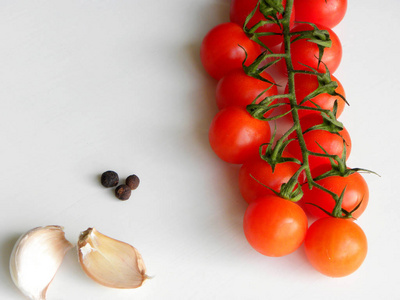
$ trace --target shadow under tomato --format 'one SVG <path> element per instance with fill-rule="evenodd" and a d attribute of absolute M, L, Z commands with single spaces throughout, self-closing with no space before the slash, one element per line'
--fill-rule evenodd
<path fill-rule="evenodd" d="M 243 198 L 240 193 L 238 182 L 239 182 L 239 170 L 242 165 L 236 165 L 225 163 L 223 163 L 221 174 L 223 177 L 220 184 L 222 189 L 220 197 L 221 201 L 220 205 L 223 207 L 224 215 L 225 220 L 229 225 L 232 228 L 241 235 L 243 234 L 243 219 L 245 211 L 248 205 L 246 201 Z"/>
<path fill-rule="evenodd" d="M 10 257 L 14 246 L 20 236 L 18 235 L 13 235 L 9 237 L 8 237 L 4 240 L 3 241 L 0 246 L 1 260 L 1 270 L 3 274 L 1 282 L 1 284 L 9 286 L 14 286 L 16 290 L 17 289 L 14 284 L 12 280 L 10 275 L 9 264 Z"/>
<path fill-rule="evenodd" d="M 194 129 L 194 133 L 201 146 L 208 151 L 209 147 L 208 140 L 208 130 L 214 116 L 218 111 L 215 101 L 215 95 L 216 87 L 218 82 L 208 74 L 203 67 L 200 57 L 200 49 L 203 38 L 214 26 L 225 22 L 229 22 L 229 12 L 230 0 L 221 0 L 214 3 L 205 5 L 196 13 L 197 18 L 193 20 L 193 24 L 196 24 L 196 33 L 194 33 L 192 42 L 185 45 L 183 50 L 188 62 L 192 65 L 194 71 L 198 73 L 194 78 L 198 83 L 195 90 L 190 91 L 188 98 L 192 104 L 193 110 L 192 114 L 195 125 Z"/>

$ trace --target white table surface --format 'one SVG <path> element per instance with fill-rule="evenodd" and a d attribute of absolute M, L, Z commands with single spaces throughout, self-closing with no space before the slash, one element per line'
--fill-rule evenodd
<path fill-rule="evenodd" d="M 114 0 L 24 1 L 0 0 L 0 127 L 1 138 L 0 299 L 24 299 L 11 281 L 8 269 L 9 254 L 18 236 L 34 227 L 53 224 L 64 226 L 67 238 L 75 243 L 80 232 L 94 226 L 102 233 L 132 244 L 142 253 L 149 275 L 155 276 L 137 290 L 117 290 L 100 286 L 87 277 L 80 268 L 75 250 L 69 252 L 48 291 L 48 299 L 365 299 L 400 299 L 399 253 L 400 221 L 400 203 L 397 190 L 399 162 L 395 157 L 400 141 L 398 130 L 399 102 L 399 52 L 400 4 L 398 0 L 381 1 L 382 11 L 373 0 L 350 1 L 345 20 L 334 29 L 343 43 L 343 60 L 335 75 L 343 83 L 349 104 L 341 118 L 351 135 L 354 146 L 348 165 L 375 170 L 382 176 L 366 175 L 370 190 L 370 204 L 358 222 L 369 239 L 369 253 L 362 267 L 355 273 L 345 278 L 331 279 L 316 272 L 307 262 L 303 249 L 283 258 L 266 258 L 249 247 L 242 232 L 242 217 L 246 206 L 239 193 L 237 185 L 237 167 L 220 161 L 210 150 L 207 134 L 209 125 L 217 109 L 214 102 L 215 82 L 204 73 L 199 58 L 199 48 L 202 38 L 214 26 L 229 19 L 229 0 L 185 1 L 181 0 L 127 1 Z M 123 179 L 134 172 L 141 178 L 141 184 L 129 201 L 121 202 L 99 184 L 98 175 L 109 169 L 117 171 Z"/>

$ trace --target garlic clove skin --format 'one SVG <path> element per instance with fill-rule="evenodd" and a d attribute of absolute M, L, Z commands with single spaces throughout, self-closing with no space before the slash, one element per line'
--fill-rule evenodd
<path fill-rule="evenodd" d="M 142 257 L 138 251 L 133 246 L 102 234 L 94 228 L 89 228 L 80 234 L 78 245 L 78 251 L 79 261 L 83 269 L 88 276 L 98 283 L 111 288 L 128 289 L 137 288 L 141 286 L 145 280 L 149 277 L 145 274 L 146 270 Z"/>
<path fill-rule="evenodd" d="M 53 279 L 65 255 L 73 246 L 65 237 L 65 233 L 61 226 L 53 226 L 38 227 L 31 230 L 21 236 L 16 243 L 13 249 L 10 259 L 10 271 L 12 279 L 21 292 L 29 298 L 35 300 L 45 300 L 47 288 Z"/>

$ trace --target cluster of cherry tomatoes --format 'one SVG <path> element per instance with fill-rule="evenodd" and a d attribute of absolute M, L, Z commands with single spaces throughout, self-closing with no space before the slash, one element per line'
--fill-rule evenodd
<path fill-rule="evenodd" d="M 216 103 L 219 109 L 210 126 L 209 139 L 211 147 L 218 157 L 229 163 L 242 165 L 239 172 L 239 187 L 244 200 L 249 204 L 245 213 L 243 225 L 246 238 L 253 248 L 264 255 L 277 257 L 292 253 L 304 243 L 307 257 L 313 266 L 323 274 L 333 277 L 341 277 L 351 274 L 362 264 L 367 252 L 367 241 L 363 230 L 353 221 L 363 213 L 367 205 L 369 196 L 367 183 L 357 171 L 351 172 L 345 163 L 351 151 L 351 139 L 345 127 L 335 131 L 326 129 L 326 111 L 332 112 L 335 123 L 345 107 L 344 89 L 340 82 L 332 75 L 340 64 L 342 53 L 341 41 L 332 30 L 343 18 L 347 7 L 347 0 L 286 0 L 280 1 L 258 0 L 231 0 L 230 22 L 217 25 L 205 37 L 201 46 L 201 59 L 206 72 L 217 80 Z M 272 118 L 268 119 L 273 109 L 266 112 L 261 119 L 250 114 L 247 108 L 269 97 L 275 97 L 271 104 L 280 103 L 277 107 L 291 114 L 293 107 L 285 97 L 292 89 L 297 103 L 302 108 L 297 109 L 298 121 L 301 128 L 303 147 L 299 141 L 298 131 L 287 132 L 285 148 L 276 154 L 280 160 L 276 163 L 262 156 L 273 143 L 271 137 Z M 263 53 L 275 53 L 277 58 L 286 51 L 283 41 L 282 26 L 277 22 L 266 22 L 266 14 L 274 8 L 273 3 L 290 10 L 275 11 L 272 19 L 279 20 L 286 18 L 290 27 L 290 55 L 293 68 L 288 71 L 285 59 L 281 59 L 275 65 L 284 77 L 294 72 L 294 88 L 288 84 L 282 97 L 278 96 L 278 89 L 267 67 L 259 72 Z M 282 196 L 281 191 L 293 178 L 297 180 L 294 189 L 301 190 L 301 199 L 297 202 Z M 308 177 L 303 167 L 304 145 L 308 152 Z M 332 155 L 341 160 L 345 167 L 338 171 L 340 163 L 332 161 Z M 317 92 L 323 87 L 333 86 L 330 92 Z M 310 34 L 308 38 L 298 38 L 303 33 Z M 321 176 L 333 170 L 337 171 L 329 176 Z M 262 62 L 266 65 L 272 61 L 267 59 Z M 321 45 L 326 45 L 321 56 Z M 312 173 L 313 185 L 309 184 Z M 318 37 L 318 42 L 309 41 Z M 309 228 L 308 221 L 314 221 Z"/>

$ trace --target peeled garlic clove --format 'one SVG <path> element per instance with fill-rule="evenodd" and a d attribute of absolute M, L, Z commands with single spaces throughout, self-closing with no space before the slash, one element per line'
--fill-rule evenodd
<path fill-rule="evenodd" d="M 111 238 L 100 233 L 94 228 L 89 228 L 80 234 L 78 244 L 79 260 L 83 269 L 87 275 L 97 282 L 105 286 L 114 288 L 127 289 L 140 287 L 143 283 L 149 277 L 145 274 L 146 270 L 143 260 L 139 252 L 135 248 L 128 244 Z"/>
<path fill-rule="evenodd" d="M 46 299 L 46 292 L 49 285 L 53 279 L 67 251 L 73 247 L 71 243 L 65 239 L 65 234 L 61 226 L 46 226 L 44 227 L 38 227 L 33 229 L 21 236 L 14 246 L 10 259 L 10 271 L 13 281 L 23 294 L 31 299 L 38 300 Z"/>

